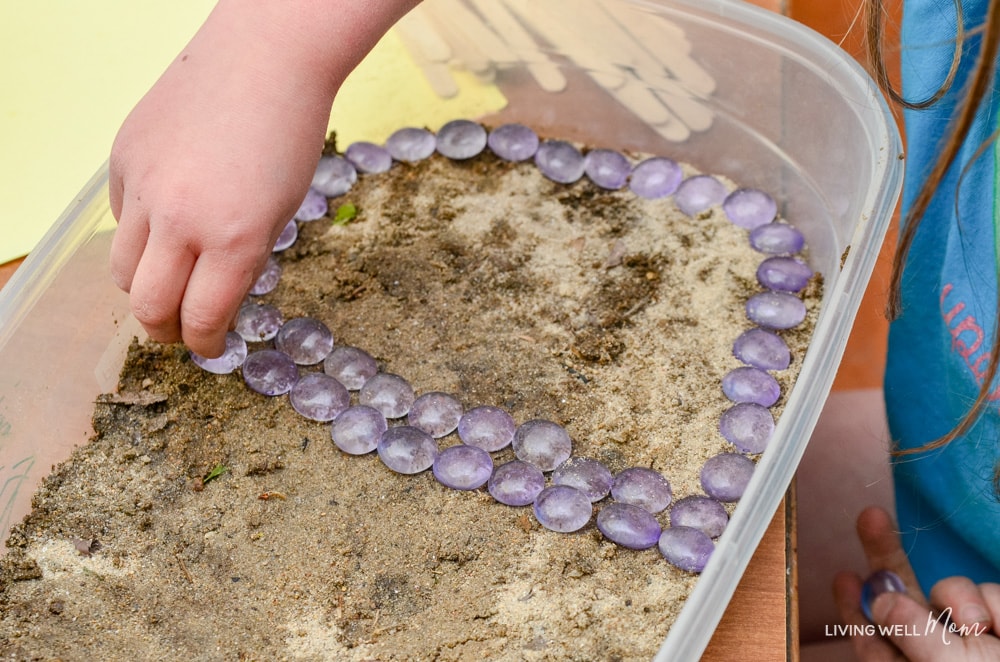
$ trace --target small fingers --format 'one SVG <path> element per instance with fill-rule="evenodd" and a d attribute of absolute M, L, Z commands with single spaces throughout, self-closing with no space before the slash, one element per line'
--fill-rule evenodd
<path fill-rule="evenodd" d="M 835 576 L 833 587 L 834 598 L 841 617 L 849 632 L 866 633 L 871 626 L 860 608 L 861 599 L 862 581 L 855 573 L 842 572 Z M 879 662 L 904 661 L 905 659 L 894 646 L 873 633 L 871 635 L 857 634 L 851 637 L 853 646 L 858 659 L 867 662 Z"/>
<path fill-rule="evenodd" d="M 253 282 L 256 266 L 251 256 L 238 257 L 221 253 L 203 253 L 198 259 L 194 266 L 180 309 L 181 328 L 184 342 L 194 352 L 206 357 L 219 356 L 225 350 L 225 335 L 232 326 L 240 306 Z"/>
<path fill-rule="evenodd" d="M 899 535 L 889 514 L 883 509 L 876 507 L 868 507 L 860 514 L 857 521 L 857 532 L 871 570 L 889 570 L 898 575 L 907 588 L 907 594 L 921 603 L 927 603 L 908 558 L 900 543 Z"/>
<path fill-rule="evenodd" d="M 145 329 L 151 338 L 160 342 L 175 342 L 181 339 L 181 304 L 196 257 L 188 249 L 162 241 L 157 242 L 156 237 L 150 237 L 131 282 L 130 301 L 132 312 Z"/>
<path fill-rule="evenodd" d="M 110 257 L 110 267 L 112 279 L 116 286 L 127 293 L 131 291 L 133 279 L 149 239 L 149 229 L 148 218 L 137 210 L 126 205 L 116 216 L 120 221 L 113 236 Z"/>
<path fill-rule="evenodd" d="M 974 628 L 980 631 L 991 629 L 993 625 L 993 620 L 986 602 L 978 586 L 970 579 L 966 577 L 956 576 L 944 579 L 936 583 L 931 590 L 930 596 L 931 604 L 942 611 L 942 615 L 950 620 L 964 631 L 970 631 Z"/>

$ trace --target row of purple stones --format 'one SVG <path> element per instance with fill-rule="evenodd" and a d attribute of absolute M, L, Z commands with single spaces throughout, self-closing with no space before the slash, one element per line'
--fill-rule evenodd
<path fill-rule="evenodd" d="M 763 290 L 746 301 L 746 317 L 756 325 L 734 341 L 733 354 L 745 364 L 724 375 L 721 389 L 734 404 L 720 416 L 719 432 L 741 452 L 719 454 L 705 462 L 699 477 L 705 494 L 678 499 L 670 509 L 670 526 L 662 528 L 656 516 L 673 502 L 672 488 L 662 473 L 637 466 L 615 474 L 595 459 L 573 456 L 571 437 L 561 425 L 540 418 L 517 425 L 506 411 L 489 405 L 465 409 L 456 397 L 436 390 L 418 396 L 401 376 L 380 371 L 374 358 L 359 348 L 335 344 L 326 324 L 310 317 L 285 320 L 277 308 L 251 299 L 241 309 L 235 331 L 228 334 L 225 354 L 212 360 L 192 354 L 194 362 L 212 373 L 227 374 L 241 368 L 246 385 L 267 397 L 287 394 L 292 407 L 306 418 L 329 423 L 333 443 L 347 454 L 358 455 L 376 451 L 385 465 L 398 473 L 415 474 L 430 468 L 437 481 L 450 488 L 473 491 L 484 486 L 498 502 L 513 506 L 531 505 L 541 526 L 559 532 L 578 531 L 591 520 L 594 503 L 612 497 L 597 513 L 596 526 L 610 541 L 635 550 L 657 546 L 667 560 L 685 571 L 701 573 L 729 519 L 723 503 L 739 501 L 756 465 L 746 454 L 763 453 L 775 427 L 769 408 L 780 398 L 780 387 L 770 372 L 789 367 L 790 349 L 775 331 L 792 328 L 804 321 L 806 310 L 799 294 L 812 278 L 812 270 L 795 256 L 805 247 L 802 235 L 793 227 L 776 219 L 777 205 L 768 194 L 751 188 L 728 192 L 724 184 L 708 174 L 684 178 L 680 166 L 670 158 L 650 157 L 634 165 L 620 152 L 596 149 L 583 153 L 568 141 L 540 140 L 534 130 L 515 123 L 489 130 L 469 120 L 454 120 L 435 133 L 419 128 L 399 129 L 381 146 L 366 142 L 353 143 L 342 156 L 323 156 L 304 202 L 275 245 L 276 254 L 292 245 L 298 236 L 298 224 L 327 216 L 329 200 L 349 191 L 359 175 L 386 172 L 396 161 L 412 163 L 438 153 L 453 160 L 470 159 L 488 148 L 501 159 L 516 162 L 531 159 L 548 179 L 570 185 L 585 176 L 598 187 L 613 190 L 626 187 L 644 199 L 670 198 L 683 213 L 694 216 L 718 204 L 733 223 L 749 230 L 749 244 L 766 256 L 756 273 Z M 274 290 L 282 267 L 273 257 L 249 294 L 258 297 Z M 511 445 L 517 459 L 495 467 L 490 454 Z M 439 450 L 437 440 L 457 431 L 461 443 Z M 270 342 L 271 346 L 248 353 L 247 342 Z M 321 364 L 322 370 L 300 375 L 299 367 Z M 352 405 L 350 391 L 357 391 L 357 404 Z"/>

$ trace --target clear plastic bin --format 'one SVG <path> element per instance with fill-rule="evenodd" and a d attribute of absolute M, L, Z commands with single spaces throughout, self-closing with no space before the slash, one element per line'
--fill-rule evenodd
<path fill-rule="evenodd" d="M 520 121 L 549 136 L 573 139 L 590 145 L 666 155 L 776 195 L 782 215 L 806 233 L 814 266 L 825 278 L 825 292 L 814 338 L 769 448 L 714 554 L 656 659 L 673 661 L 697 659 L 704 649 L 794 473 L 829 390 L 901 187 L 901 144 L 894 122 L 873 82 L 851 58 L 821 36 L 781 16 L 730 0 L 572 0 L 573 20 L 545 31 L 545 13 L 566 15 L 567 0 L 508 0 L 504 6 L 534 13 L 536 50 L 514 49 L 512 60 L 494 62 L 489 73 L 508 101 L 507 107 L 484 122 Z M 112 285 L 107 260 L 114 223 L 107 201 L 107 168 L 100 170 L 21 266 L 0 296 L 0 536 L 28 511 L 32 491 L 51 466 L 88 439 L 95 396 L 113 389 L 130 339 L 141 332 L 128 311 L 127 298 Z M 663 112 L 646 106 L 652 93 L 683 126 L 662 121 Z"/>

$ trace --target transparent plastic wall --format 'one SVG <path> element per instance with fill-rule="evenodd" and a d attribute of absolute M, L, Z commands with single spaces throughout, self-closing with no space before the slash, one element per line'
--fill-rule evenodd
<path fill-rule="evenodd" d="M 800 376 L 754 478 L 658 657 L 659 661 L 697 660 L 707 643 L 793 475 L 827 395 L 902 184 L 899 139 L 892 119 L 871 80 L 847 55 L 820 36 L 780 16 L 729 0 L 450 0 L 465 11 L 448 15 L 453 34 L 468 34 L 469 26 L 454 23 L 474 16 L 477 29 L 507 42 L 492 61 L 488 50 L 465 57 L 464 65 L 484 67 L 508 103 L 484 122 L 520 121 L 546 135 L 576 140 L 587 145 L 663 155 L 772 193 L 779 201 L 781 214 L 805 232 L 813 266 L 824 274 L 825 291 L 819 321 Z M 0 292 L 0 535 L 27 512 L 35 486 L 74 446 L 87 442 L 95 396 L 113 390 L 129 341 L 141 332 L 129 314 L 127 298 L 113 287 L 106 262 L 114 225 L 108 206 L 106 170 L 100 171 Z M 435 17 L 433 0 L 427 0 L 416 22 Z"/>

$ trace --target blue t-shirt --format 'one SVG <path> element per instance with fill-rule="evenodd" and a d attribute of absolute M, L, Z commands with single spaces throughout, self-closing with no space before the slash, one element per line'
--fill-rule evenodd
<path fill-rule="evenodd" d="M 993 330 L 997 313 L 997 192 L 998 154 L 995 143 L 977 156 L 977 152 L 997 127 L 999 92 L 995 92 L 978 116 L 959 158 L 940 187 L 920 226 L 908 258 L 902 284 L 903 313 L 891 324 L 885 393 L 891 436 L 903 448 L 917 447 L 948 433 L 964 415 L 977 395 L 995 341 Z M 969 432 L 943 449 L 899 458 L 894 465 L 898 519 L 904 546 L 925 591 L 944 576 L 963 575 L 977 582 L 1000 581 L 1000 500 L 994 488 L 994 474 L 1000 463 L 1000 391 L 995 382 L 993 398 L 979 421 Z M 902 63 L 904 96 L 911 102 L 927 98 L 944 82 L 952 60 L 956 32 L 953 0 L 909 0 L 904 6 Z M 945 99 L 925 110 L 906 111 L 907 158 L 903 200 L 904 217 L 934 161 L 979 50 L 980 38 L 967 32 L 984 22 L 987 0 L 963 1 L 967 34 L 960 72 Z"/>

